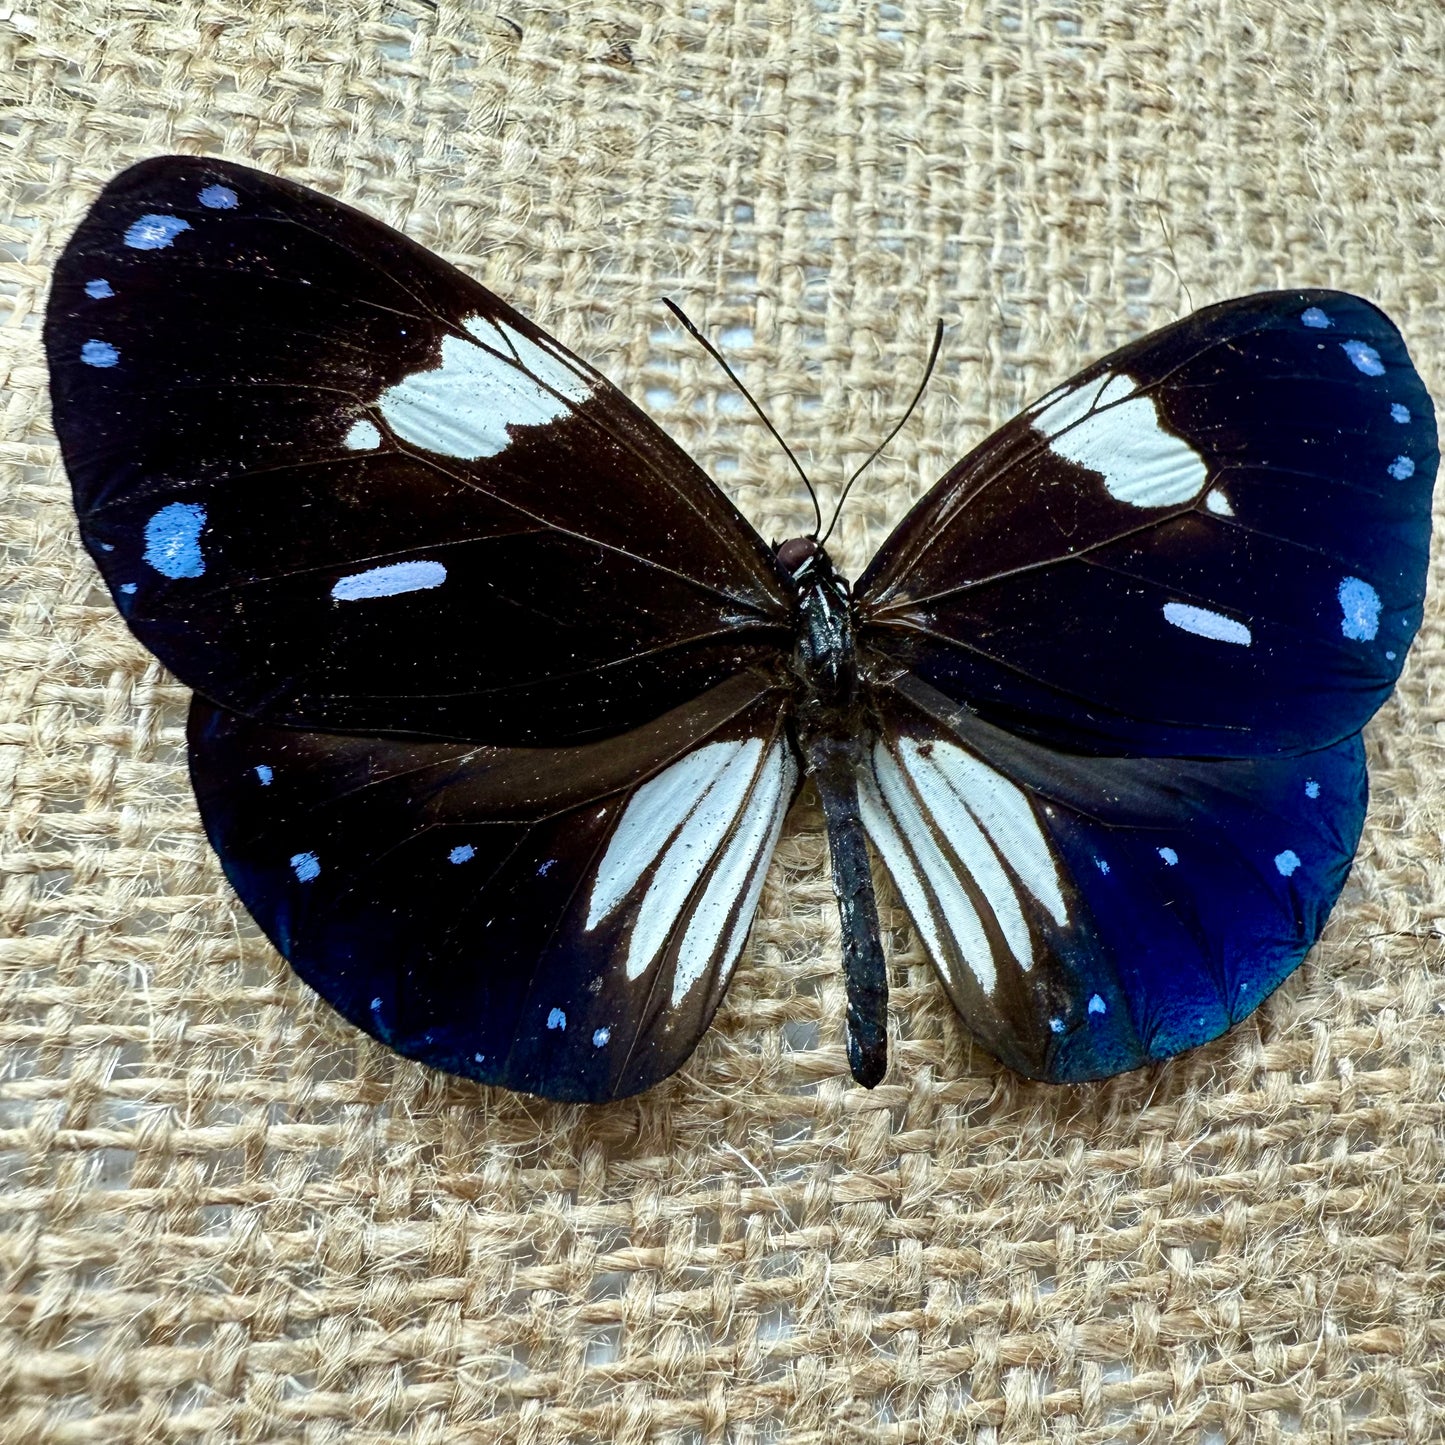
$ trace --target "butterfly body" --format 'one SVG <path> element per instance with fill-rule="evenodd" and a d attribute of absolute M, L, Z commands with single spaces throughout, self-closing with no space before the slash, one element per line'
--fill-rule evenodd
<path fill-rule="evenodd" d="M 790 730 L 796 754 L 816 783 L 825 813 L 834 886 L 840 909 L 844 977 L 848 992 L 847 1048 L 851 1072 L 866 1087 L 876 1086 L 886 1070 L 887 978 L 856 780 L 868 769 L 868 746 L 877 729 L 869 708 L 869 679 L 860 678 L 851 591 L 822 545 L 810 538 L 794 538 L 778 548 L 779 562 L 789 569 L 797 591 L 796 638 L 792 659 L 795 687 Z"/>
<path fill-rule="evenodd" d="M 1277 291 L 1217 304 L 1105 356 L 984 440 L 915 505 L 851 587 L 813 536 L 769 548 L 699 467 L 597 372 L 477 283 L 375 220 L 304 187 L 223 161 L 166 156 L 134 167 L 107 185 L 58 261 L 45 331 L 55 421 L 84 540 L 123 618 L 195 694 L 188 732 L 192 778 L 207 834 L 240 898 L 293 968 L 353 1022 L 401 1053 L 458 1074 L 551 1097 L 603 1101 L 651 1087 L 690 1057 L 738 965 L 788 807 L 811 775 L 823 805 L 840 916 L 851 1070 L 870 1085 L 886 1070 L 887 982 L 869 854 L 881 859 L 950 998 L 981 1042 L 1020 1073 L 1057 1082 L 1106 1076 L 1213 1038 L 1247 1015 L 1302 961 L 1341 890 L 1363 824 L 1366 784 L 1361 728 L 1392 689 L 1421 616 L 1437 450 L 1433 405 L 1391 321 L 1342 291 Z"/>

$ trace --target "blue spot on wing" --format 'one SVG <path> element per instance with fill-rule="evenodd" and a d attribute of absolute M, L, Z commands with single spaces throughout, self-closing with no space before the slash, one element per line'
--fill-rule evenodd
<path fill-rule="evenodd" d="M 156 250 L 168 248 L 177 236 L 190 228 L 190 223 L 177 216 L 161 214 L 146 214 L 134 221 L 125 231 L 123 239 L 126 246 L 139 250 Z"/>
<path fill-rule="evenodd" d="M 206 565 L 198 542 L 207 517 L 206 509 L 198 503 L 170 503 L 155 513 L 146 524 L 144 561 L 163 575 L 174 580 L 199 577 L 205 573 Z"/>
<path fill-rule="evenodd" d="M 1337 596 L 1342 611 L 1341 632 L 1345 638 L 1355 641 L 1372 641 L 1378 634 L 1381 611 L 1381 600 L 1377 591 L 1371 584 L 1357 577 L 1346 577 L 1339 585 Z"/>
<path fill-rule="evenodd" d="M 1377 377 L 1385 374 L 1385 367 L 1377 350 L 1365 342 L 1358 340 L 1351 340 L 1341 343 L 1342 348 L 1352 363 L 1359 371 L 1368 376 Z"/>
<path fill-rule="evenodd" d="M 203 207 L 224 210 L 235 209 L 238 203 L 237 193 L 229 187 L 219 184 L 212 184 L 202 189 L 197 198 Z"/>
<path fill-rule="evenodd" d="M 313 881 L 320 876 L 322 869 L 317 855 L 312 852 L 302 852 L 291 856 L 289 863 L 298 881 L 305 883 Z"/>

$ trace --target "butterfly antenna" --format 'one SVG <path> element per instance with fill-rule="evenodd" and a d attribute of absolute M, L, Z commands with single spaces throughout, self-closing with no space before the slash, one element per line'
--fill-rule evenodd
<path fill-rule="evenodd" d="M 814 538 L 822 524 L 821 511 L 816 491 L 794 454 L 757 401 L 747 389 L 719 351 L 701 332 L 675 302 L 668 298 L 663 298 L 663 302 L 696 341 L 717 361 L 734 385 L 752 407 L 794 466 L 808 491 L 815 513 Z"/>
<path fill-rule="evenodd" d="M 837 503 L 827 530 L 819 540 L 821 545 L 826 542 L 838 522 L 844 502 L 852 486 L 857 479 L 885 449 L 907 422 L 920 401 L 929 381 L 939 355 L 944 332 L 944 323 L 941 318 L 937 324 L 931 352 L 922 379 L 910 403 L 897 423 L 862 464 L 855 470 L 846 483 Z"/>

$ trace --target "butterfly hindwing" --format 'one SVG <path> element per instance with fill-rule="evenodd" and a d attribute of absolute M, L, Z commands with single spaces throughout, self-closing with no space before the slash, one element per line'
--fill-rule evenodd
<path fill-rule="evenodd" d="M 566 749 L 500 749 L 439 742 L 355 738 L 259 724 L 196 698 L 190 725 L 192 775 L 208 835 L 243 903 L 298 973 L 353 1022 L 405 1055 L 457 1074 L 554 1098 L 602 1101 L 643 1090 L 681 1066 L 710 1022 L 744 943 L 782 822 L 797 790 L 798 770 L 783 727 L 781 697 L 754 678 L 737 677 L 650 724 L 614 739 Z"/>
<path fill-rule="evenodd" d="M 626 730 L 789 647 L 788 602 L 770 553 L 724 495 L 677 446 L 603 378 L 477 283 L 387 226 L 307 188 L 224 162 L 168 156 L 132 167 L 107 186 L 58 261 L 46 327 L 54 415 L 85 540 L 130 627 L 180 678 L 220 705 L 265 721 L 313 728 L 556 746 Z"/>
<path fill-rule="evenodd" d="M 1394 325 L 1371 304 L 1341 292 L 1265 293 L 1210 307 L 1099 360 L 998 431 L 955 468 L 921 501 L 882 547 L 857 587 L 865 643 L 1000 725 L 1072 750 L 1162 755 L 1260 756 L 1322 747 L 1356 733 L 1393 687 L 1422 612 L 1437 447 L 1433 406 Z"/>
<path fill-rule="evenodd" d="M 905 680 L 888 705 L 859 790 L 865 824 L 956 1006 L 974 1033 L 1002 1060 L 1026 1075 L 1060 1082 L 1102 1077 L 1168 1056 L 1215 1037 L 1249 1014 L 1297 966 L 1319 933 L 1347 875 L 1363 822 L 1366 798 L 1364 755 L 1359 735 L 1309 754 L 1268 758 L 1195 760 L 1067 755 L 995 728 L 916 680 Z"/>

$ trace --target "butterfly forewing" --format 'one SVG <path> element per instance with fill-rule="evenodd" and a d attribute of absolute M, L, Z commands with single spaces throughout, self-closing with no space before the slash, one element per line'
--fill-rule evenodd
<path fill-rule="evenodd" d="M 997 723 L 1075 751 L 1244 757 L 1318 748 L 1356 733 L 1392 688 L 1421 616 L 1437 450 L 1433 406 L 1395 328 L 1377 309 L 1352 295 L 1319 291 L 1270 293 L 1210 307 L 1100 360 L 1000 430 L 937 484 L 887 541 L 858 585 L 864 642 Z"/>
<path fill-rule="evenodd" d="M 623 737 L 568 749 L 498 749 L 439 742 L 352 738 L 263 725 L 196 699 L 191 721 L 192 774 L 206 830 L 243 902 L 292 965 L 352 1021 L 403 1054 L 449 1071 L 555 1098 L 601 1100 L 647 1089 L 685 1061 L 713 1015 L 745 940 L 776 838 L 799 781 L 778 693 L 740 676 Z"/>
<path fill-rule="evenodd" d="M 131 628 L 179 676 L 216 703 L 259 719 L 309 727 L 511 744 L 562 744 L 624 731 L 788 647 L 788 604 L 771 554 L 709 479 L 615 388 L 485 289 L 385 225 L 305 188 L 224 162 L 164 157 L 125 171 L 102 194 L 59 260 L 46 330 L 54 413 L 84 537 Z"/>

